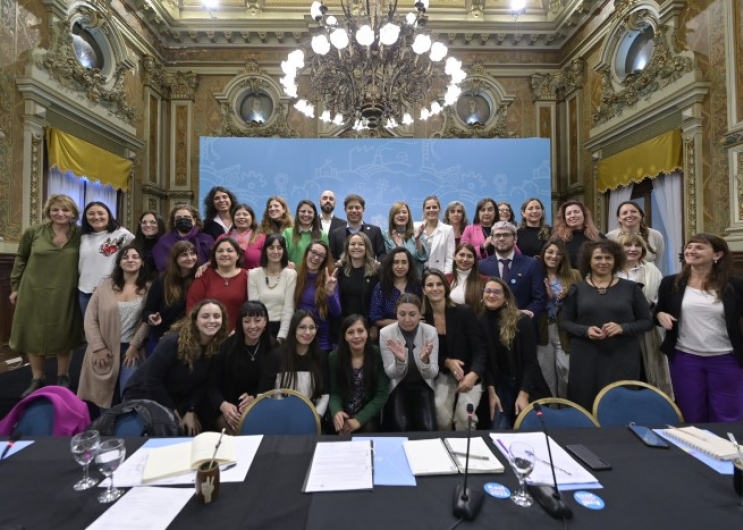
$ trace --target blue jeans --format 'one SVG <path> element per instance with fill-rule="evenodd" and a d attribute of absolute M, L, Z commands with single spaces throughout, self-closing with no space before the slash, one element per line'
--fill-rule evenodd
<path fill-rule="evenodd" d="M 85 293 L 79 290 L 78 291 L 78 296 L 79 306 L 84 320 L 87 307 L 91 298 L 92 298 L 92 293 Z"/>

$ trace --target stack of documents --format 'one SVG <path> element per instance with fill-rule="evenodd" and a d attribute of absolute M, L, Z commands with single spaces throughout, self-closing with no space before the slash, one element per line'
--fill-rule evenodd
<path fill-rule="evenodd" d="M 554 485 L 547 446 L 547 438 L 543 432 L 525 432 L 523 433 L 491 433 L 491 438 L 498 449 L 510 460 L 509 445 L 514 442 L 523 442 L 529 445 L 534 449 L 535 465 L 533 470 L 526 480 L 527 484 L 539 484 Z M 586 470 L 577 462 L 559 445 L 549 437 L 551 451 L 555 469 L 558 489 L 563 490 L 598 488 L 602 487 L 594 476 Z"/>
<path fill-rule="evenodd" d="M 341 441 L 339 442 L 321 442 L 316 444 L 314 455 L 304 484 L 303 491 L 308 493 L 359 490 L 371 490 L 373 486 L 372 441 Z"/>

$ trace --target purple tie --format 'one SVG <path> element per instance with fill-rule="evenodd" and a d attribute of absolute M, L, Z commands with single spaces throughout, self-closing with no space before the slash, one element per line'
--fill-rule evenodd
<path fill-rule="evenodd" d="M 508 282 L 510 274 L 510 264 L 512 260 L 508 259 L 499 259 L 499 262 L 503 265 L 501 277 L 503 281 Z"/>

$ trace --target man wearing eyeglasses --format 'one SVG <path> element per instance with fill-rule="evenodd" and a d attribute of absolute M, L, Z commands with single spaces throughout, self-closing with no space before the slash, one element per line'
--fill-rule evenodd
<path fill-rule="evenodd" d="M 482 275 L 498 277 L 505 281 L 514 294 L 519 308 L 531 317 L 535 323 L 546 305 L 546 294 L 543 280 L 544 276 L 541 264 L 538 260 L 515 252 L 516 239 L 516 226 L 506 221 L 499 221 L 493 225 L 491 235 L 495 250 L 495 254 L 479 262 L 479 270 Z"/>

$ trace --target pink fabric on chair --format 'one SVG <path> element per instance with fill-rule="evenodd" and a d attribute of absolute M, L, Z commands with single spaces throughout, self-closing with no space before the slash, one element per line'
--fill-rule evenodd
<path fill-rule="evenodd" d="M 14 427 L 19 421 L 29 404 L 40 398 L 46 398 L 51 402 L 54 409 L 54 415 L 53 436 L 71 436 L 85 430 L 91 421 L 87 405 L 70 390 L 59 386 L 46 386 L 34 392 L 19 402 L 0 423 L 0 435 L 10 436 Z"/>

